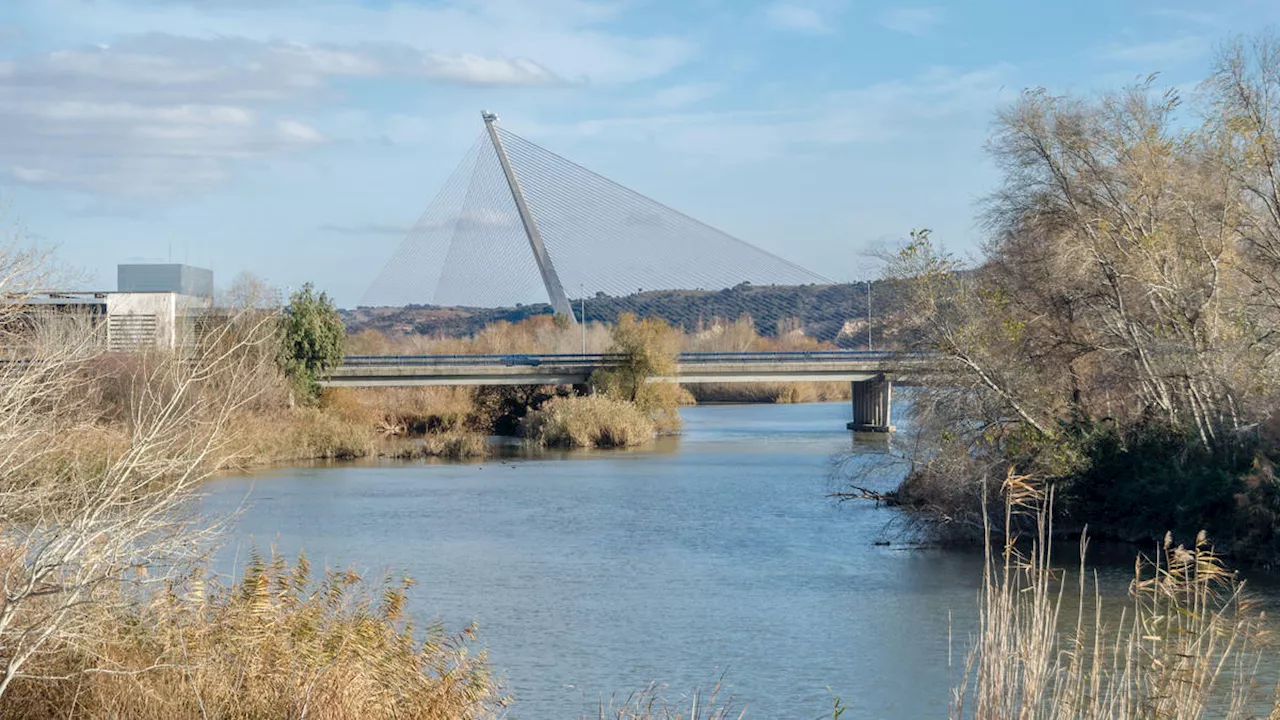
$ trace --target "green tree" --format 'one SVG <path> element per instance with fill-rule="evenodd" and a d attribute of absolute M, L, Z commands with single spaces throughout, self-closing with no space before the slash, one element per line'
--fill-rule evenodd
<path fill-rule="evenodd" d="M 591 378 L 591 385 L 597 390 L 621 400 L 646 405 L 647 396 L 657 390 L 647 386 L 650 378 L 674 373 L 679 350 L 680 335 L 664 321 L 657 318 L 638 320 L 634 314 L 626 313 L 621 315 L 611 330 L 612 343 L 610 353 L 620 356 L 618 364 L 608 369 L 596 371 Z"/>
<path fill-rule="evenodd" d="M 345 328 L 333 302 L 325 292 L 316 293 L 313 284 L 307 283 L 292 295 L 283 315 L 279 361 L 282 370 L 305 399 L 312 402 L 319 394 L 318 378 L 343 360 L 345 341 Z"/>

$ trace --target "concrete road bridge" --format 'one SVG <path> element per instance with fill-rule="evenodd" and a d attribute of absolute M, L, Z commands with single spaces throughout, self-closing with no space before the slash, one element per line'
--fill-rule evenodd
<path fill-rule="evenodd" d="M 687 384 L 712 383 L 762 383 L 832 381 L 851 382 L 853 418 L 849 430 L 887 433 L 893 430 L 891 411 L 893 381 L 909 380 L 912 374 L 924 369 L 927 358 L 917 354 L 871 351 L 814 351 L 802 352 L 681 353 L 673 375 L 655 378 L 651 381 Z M 320 384 L 327 387 L 366 387 L 498 385 L 584 385 L 594 371 L 619 364 L 621 356 L 604 354 L 513 354 L 503 355 L 350 356 Z"/>

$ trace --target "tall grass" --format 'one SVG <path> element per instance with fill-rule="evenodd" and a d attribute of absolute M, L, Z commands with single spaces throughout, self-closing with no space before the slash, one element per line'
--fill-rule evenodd
<path fill-rule="evenodd" d="M 415 333 L 389 335 L 373 330 L 366 330 L 348 337 L 348 354 L 490 354 L 535 353 L 575 354 L 583 351 L 584 334 L 587 353 L 602 353 L 607 351 L 612 342 L 608 326 L 601 323 L 588 323 L 584 333 L 583 328 L 555 324 L 553 316 L 535 316 L 516 323 L 501 321 L 489 325 L 470 337 L 429 336 Z"/>
<path fill-rule="evenodd" d="M 1005 482 L 1006 528 L 1021 526 L 1034 529 L 1026 541 L 1007 530 L 1000 550 L 989 544 L 980 604 L 980 628 L 966 662 L 964 682 L 954 690 L 950 717 L 983 719 L 1176 720 L 1210 717 L 1232 720 L 1263 716 L 1280 717 L 1274 673 L 1262 667 L 1269 640 L 1259 610 L 1243 592 L 1243 583 L 1224 567 L 1201 533 L 1192 549 L 1174 545 L 1168 537 L 1153 558 L 1138 557 L 1130 590 L 1131 601 L 1114 628 L 1107 625 L 1095 577 L 1091 582 L 1083 560 L 1088 543 L 1082 538 L 1078 579 L 1069 584 L 1053 565 L 1051 538 L 1052 494 L 1027 478 L 1011 474 Z"/>
<path fill-rule="evenodd" d="M 794 404 L 846 400 L 851 398 L 851 385 L 846 382 L 785 382 L 781 383 L 709 383 L 688 385 L 687 389 L 697 402 Z"/>
<path fill-rule="evenodd" d="M 198 575 L 158 588 L 144 604 L 107 604 L 87 616 L 80 633 L 45 654 L 6 693 L 2 716 L 21 720 L 60 717 L 111 717 L 151 720 L 214 718 L 409 718 L 445 720 L 491 717 L 506 702 L 482 652 L 473 652 L 474 626 L 452 635 L 435 623 L 418 632 L 404 615 L 409 579 L 370 584 L 351 571 L 328 571 L 316 580 L 305 557 L 290 565 L 279 555 L 264 558 L 254 555 L 239 583 L 223 587 Z"/>
<path fill-rule="evenodd" d="M 607 703 L 602 700 L 598 709 L 597 720 L 741 720 L 746 717 L 746 710 L 735 711 L 732 697 L 722 701 L 723 682 L 719 682 L 708 694 L 697 690 L 688 699 L 677 702 L 667 699 L 664 686 L 652 684 L 621 699 L 611 698 Z M 585 715 L 579 720 L 589 720 Z"/>
<path fill-rule="evenodd" d="M 222 468 L 243 469 L 255 466 L 304 460 L 348 460 L 368 457 L 378 451 L 378 436 L 374 426 L 353 422 L 336 414 L 312 407 L 279 408 L 274 412 L 241 413 L 233 420 L 236 439 L 227 457 L 221 459 Z"/>
<path fill-rule="evenodd" d="M 488 444 L 483 436 L 461 433 L 446 433 L 448 434 L 430 435 L 417 441 L 406 441 L 386 453 L 390 457 L 406 460 L 424 458 L 441 458 L 455 460 L 466 460 L 483 458 L 488 455 Z"/>
<path fill-rule="evenodd" d="M 418 435 L 461 431 L 476 408 L 476 387 L 390 387 L 386 388 L 332 388 L 325 390 L 321 398 L 320 407 L 327 412 L 337 415 L 350 422 L 375 428 L 383 435 Z"/>
<path fill-rule="evenodd" d="M 600 395 L 553 398 L 526 418 L 522 430 L 525 437 L 546 447 L 591 448 L 620 448 L 640 445 L 653 439 L 656 434 L 655 422 L 648 414 L 632 403 Z"/>

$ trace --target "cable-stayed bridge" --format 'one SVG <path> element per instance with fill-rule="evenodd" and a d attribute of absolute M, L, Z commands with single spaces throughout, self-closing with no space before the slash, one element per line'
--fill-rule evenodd
<path fill-rule="evenodd" d="M 832 285 L 830 280 L 701 222 L 587 169 L 498 126 L 496 115 L 485 112 L 483 132 L 392 257 L 362 300 L 362 306 L 417 305 L 492 307 L 545 302 L 570 322 L 577 321 L 570 295 L 623 297 L 647 291 L 725 290 L 750 285 Z M 853 430 L 891 431 L 892 378 L 919 366 L 920 359 L 886 353 L 838 351 L 777 353 L 687 353 L 680 356 L 674 374 L 654 381 L 688 383 L 742 383 L 840 380 L 853 383 Z M 433 356 L 350 357 L 322 383 L 332 387 L 439 385 L 583 384 L 594 371 L 620 362 L 614 355 L 581 355 Z"/>
<path fill-rule="evenodd" d="M 363 306 L 400 306 L 419 303 L 442 306 L 497 307 L 548 301 L 556 313 L 575 319 L 570 297 L 591 297 L 601 292 L 614 298 L 654 290 L 721 290 L 741 285 L 829 285 L 832 281 L 714 228 L 599 175 L 499 126 L 495 114 L 483 113 L 485 129 L 363 297 Z"/>

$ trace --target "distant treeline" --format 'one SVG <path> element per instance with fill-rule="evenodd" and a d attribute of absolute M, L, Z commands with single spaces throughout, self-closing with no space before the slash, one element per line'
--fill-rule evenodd
<path fill-rule="evenodd" d="M 600 293 L 584 300 L 587 321 L 614 323 L 623 312 L 660 319 L 691 332 L 717 319 L 752 318 L 759 333 L 770 338 L 800 330 L 811 338 L 849 348 L 861 348 L 867 345 L 868 290 L 866 283 L 793 286 L 756 286 L 746 283 L 720 291 L 649 291 L 617 298 Z M 552 314 L 552 308 L 547 303 L 503 308 L 466 308 L 413 305 L 401 308 L 363 307 L 342 314 L 349 333 L 372 329 L 387 334 L 421 334 L 430 336 L 461 337 L 473 336 L 486 326 L 502 321 L 516 323 L 533 316 Z M 871 287 L 872 342 L 878 346 L 897 344 L 897 337 L 886 335 L 880 318 L 898 306 L 899 285 L 895 283 L 877 280 Z M 575 311 L 584 305 L 580 299 L 573 299 Z"/>

